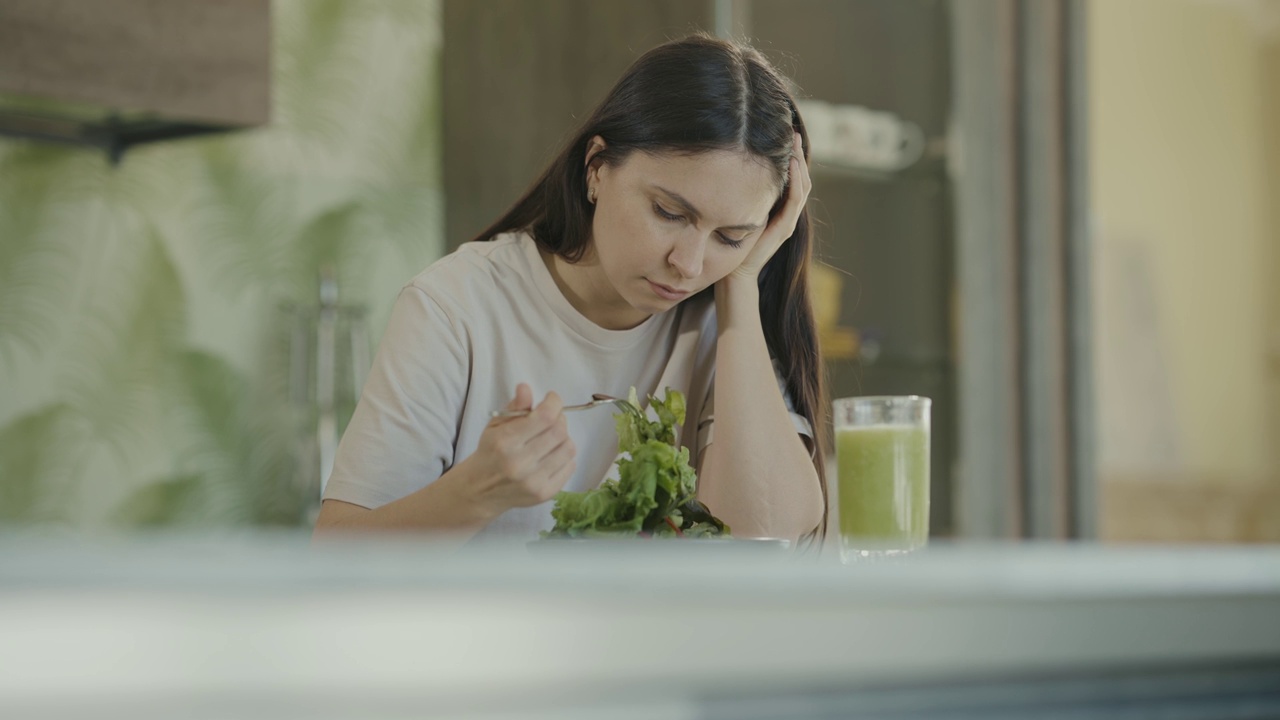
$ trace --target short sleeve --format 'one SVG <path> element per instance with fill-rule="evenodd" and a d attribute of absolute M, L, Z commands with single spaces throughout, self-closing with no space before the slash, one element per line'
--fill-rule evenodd
<path fill-rule="evenodd" d="M 811 424 L 807 418 L 796 412 L 794 404 L 782 378 L 779 364 L 775 358 L 773 362 L 775 377 L 787 408 L 790 413 L 793 426 L 798 434 L 808 439 L 808 445 L 812 453 L 816 445 L 813 441 L 813 430 Z M 714 434 L 714 409 L 715 383 L 714 378 L 710 385 L 707 399 L 703 406 L 698 426 L 697 437 L 698 451 L 697 456 L 701 457 L 705 448 L 713 442 Z"/>
<path fill-rule="evenodd" d="M 469 358 L 467 339 L 441 306 L 421 289 L 412 285 L 405 287 L 397 298 L 354 413 L 340 441 L 330 478 L 324 490 L 324 497 L 372 508 L 397 500 L 431 483 L 452 466 L 460 416 L 467 389 Z"/>

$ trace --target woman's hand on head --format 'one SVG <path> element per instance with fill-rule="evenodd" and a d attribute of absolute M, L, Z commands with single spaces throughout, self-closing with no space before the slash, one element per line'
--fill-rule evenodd
<path fill-rule="evenodd" d="M 754 282 L 763 268 L 794 232 L 812 187 L 808 166 L 804 156 L 801 134 L 795 132 L 792 155 L 789 168 L 789 180 L 787 194 L 784 204 L 769 222 L 745 259 L 729 278 L 744 278 Z"/>
<path fill-rule="evenodd" d="M 472 478 L 470 491 L 474 499 L 495 516 L 511 508 L 534 506 L 548 501 L 563 488 L 576 469 L 576 449 L 568 434 L 562 401 L 555 392 L 549 393 L 535 408 L 531 388 L 526 384 L 520 384 L 512 401 L 506 406 L 505 410 L 532 410 L 528 415 L 511 418 L 495 418 L 481 435 L 476 452 L 464 461 L 468 465 Z"/>

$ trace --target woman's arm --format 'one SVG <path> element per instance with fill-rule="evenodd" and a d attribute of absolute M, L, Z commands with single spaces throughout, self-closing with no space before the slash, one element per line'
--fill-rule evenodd
<path fill-rule="evenodd" d="M 818 527 L 825 511 L 818 476 L 808 448 L 796 431 L 777 380 L 760 321 L 757 284 L 753 281 L 729 277 L 715 289 L 719 330 L 716 359 L 715 436 L 705 450 L 700 465 L 699 498 L 739 536 L 798 538 Z"/>
<path fill-rule="evenodd" d="M 786 201 L 736 271 L 716 283 L 715 291 L 718 326 L 714 441 L 705 449 L 700 465 L 699 498 L 738 535 L 798 538 L 819 527 L 825 511 L 819 477 L 808 449 L 795 430 L 774 372 L 760 316 L 758 278 L 763 267 L 793 234 L 812 185 L 807 169 L 801 135 L 795 134 Z"/>
<path fill-rule="evenodd" d="M 405 497 L 374 509 L 332 499 L 323 502 L 316 524 L 313 537 L 318 539 L 339 536 L 350 532 L 379 531 L 428 532 L 440 534 L 442 541 L 465 542 L 486 526 L 502 512 L 496 508 L 487 507 L 466 491 L 472 484 L 469 477 L 471 468 L 464 463 L 456 466 L 429 485 Z"/>
<path fill-rule="evenodd" d="M 543 504 L 560 491 L 576 469 L 576 448 L 570 439 L 560 397 L 552 391 L 534 408 L 530 386 L 521 384 L 506 410 L 531 410 L 526 416 L 493 420 L 482 434 L 476 451 L 426 486 L 402 498 L 373 509 L 330 499 L 323 503 L 313 536 L 318 538 L 355 530 L 424 531 L 441 534 L 443 540 L 465 541 L 508 509 Z"/>

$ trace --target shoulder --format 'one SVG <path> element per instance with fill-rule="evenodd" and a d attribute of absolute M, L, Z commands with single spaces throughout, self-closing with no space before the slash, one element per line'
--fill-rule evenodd
<path fill-rule="evenodd" d="M 522 234 L 511 233 L 497 236 L 491 241 L 468 242 L 431 264 L 416 275 L 406 284 L 404 289 L 412 288 L 421 292 L 443 307 L 468 307 L 492 297 L 494 288 L 510 289 L 524 285 L 528 275 L 528 263 L 523 243 L 532 241 Z"/>
<path fill-rule="evenodd" d="M 453 284 L 474 282 L 518 270 L 523 258 L 522 242 L 525 236 L 518 234 L 502 234 L 489 241 L 476 241 L 465 243 L 419 272 L 408 284 L 426 290 L 443 284 Z"/>

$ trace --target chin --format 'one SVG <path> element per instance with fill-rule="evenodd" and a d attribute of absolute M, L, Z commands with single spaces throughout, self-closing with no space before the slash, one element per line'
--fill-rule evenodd
<path fill-rule="evenodd" d="M 649 300 L 645 302 L 631 303 L 631 306 L 638 311 L 650 314 L 655 314 L 663 312 L 670 309 L 679 303 L 659 300 Z"/>

